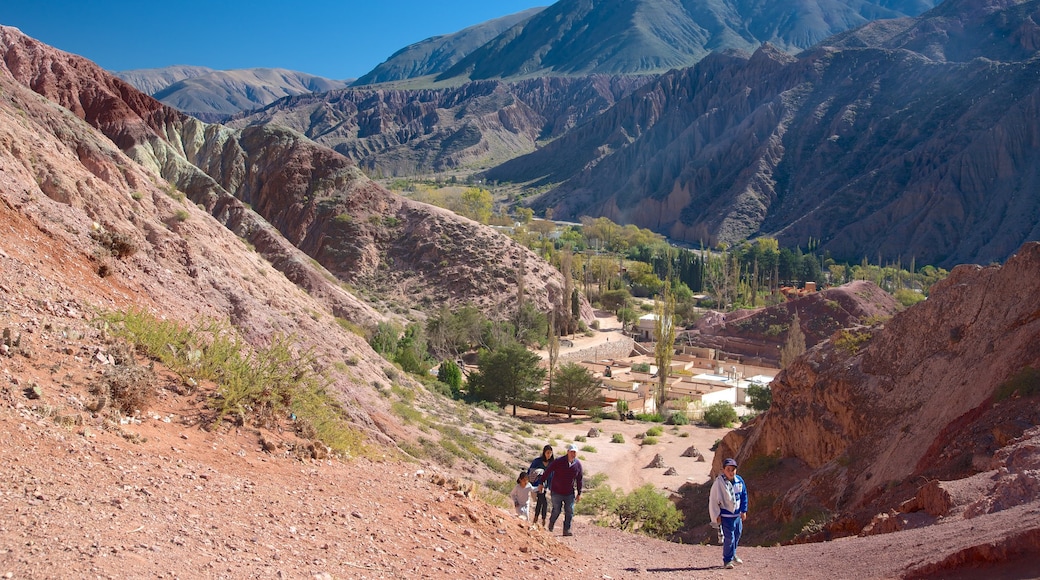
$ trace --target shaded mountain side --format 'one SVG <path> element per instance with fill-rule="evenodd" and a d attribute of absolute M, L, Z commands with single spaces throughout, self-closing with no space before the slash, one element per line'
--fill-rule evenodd
<path fill-rule="evenodd" d="M 466 28 L 455 33 L 431 37 L 406 47 L 396 52 L 385 61 L 353 82 L 351 86 L 361 86 L 408 79 L 441 73 L 478 48 L 511 27 L 530 18 L 545 8 L 535 7 L 513 14 L 494 19 Z"/>
<path fill-rule="evenodd" d="M 646 227 L 683 242 L 733 242 L 758 235 L 771 235 L 792 248 L 812 237 L 838 259 L 859 260 L 865 255 L 891 259 L 912 257 L 946 267 L 965 262 L 987 263 L 1005 259 L 1027 240 L 1040 239 L 1040 198 L 1032 194 L 1038 183 L 1036 141 L 1040 79 L 1034 54 L 1040 42 L 1036 0 L 1007 6 L 995 0 L 962 0 L 901 25 L 875 24 L 856 36 L 861 43 L 873 39 L 883 46 L 854 47 L 846 35 L 841 49 L 824 44 L 794 58 L 766 46 L 751 56 L 712 55 L 693 68 L 672 72 L 621 100 L 610 111 L 538 151 L 487 172 L 488 179 L 561 184 L 532 203 L 539 210 L 551 207 L 561 220 L 592 214 Z M 885 40 L 909 47 L 931 29 L 927 54 L 884 46 Z M 945 29 L 986 31 L 944 34 Z M 928 56 L 941 53 L 946 60 L 937 61 Z M 948 60 L 954 56 L 972 57 L 965 61 Z"/>
<path fill-rule="evenodd" d="M 516 280 L 509 265 L 523 258 L 528 264 L 527 294 L 544 310 L 550 308 L 550 299 L 564 287 L 559 274 L 532 253 L 482 225 L 393 196 L 366 178 L 348 159 L 289 130 L 270 127 L 239 132 L 219 125 L 206 125 L 144 95 L 85 60 L 46 47 L 9 28 L 0 28 L 5 66 L 16 80 L 62 105 L 104 133 L 134 160 L 161 175 L 258 249 L 295 282 L 328 301 L 336 315 L 365 324 L 383 317 L 311 266 L 309 257 L 292 244 L 305 248 L 329 270 L 341 274 L 346 281 L 360 285 L 388 276 L 422 281 L 421 286 L 434 288 L 451 298 L 449 304 L 480 303 L 488 313 L 498 315 L 514 300 L 514 293 L 500 294 L 470 278 L 457 279 L 453 270 L 413 258 L 439 246 L 440 239 L 412 235 L 399 239 L 397 231 L 426 232 L 409 221 L 436 216 L 437 222 L 451 222 L 463 238 L 487 246 L 501 245 L 514 260 L 503 260 L 493 279 L 496 287 Z M 430 299 L 426 294 L 399 292 L 406 305 L 418 307 Z M 448 256 L 444 259 L 464 264 L 463 256 Z"/>
<path fill-rule="evenodd" d="M 786 343 L 796 314 L 799 319 L 799 327 L 804 336 L 806 348 L 810 348 L 834 336 L 838 331 L 876 322 L 894 315 L 901 307 L 892 296 L 873 283 L 861 280 L 820 291 L 773 306 L 754 310 L 740 310 L 726 313 L 710 312 L 698 321 L 695 329 L 681 333 L 676 342 L 693 346 L 717 349 L 729 355 L 737 355 L 747 362 L 760 361 L 779 365 L 781 348 Z"/>
<path fill-rule="evenodd" d="M 592 76 L 579 79 L 547 78 L 511 83 L 488 81 L 469 83 L 456 88 L 412 90 L 355 88 L 284 99 L 261 110 L 235 119 L 228 126 L 275 125 L 291 128 L 353 160 L 368 172 L 383 175 L 414 175 L 470 166 L 488 166 L 533 150 L 538 141 L 557 137 L 606 109 L 646 81 L 643 77 L 618 77 Z"/>
<path fill-rule="evenodd" d="M 914 16 L 935 5 L 931 0 L 880 2 L 865 0 L 804 0 L 797 2 L 742 0 L 605 0 L 561 0 L 529 19 L 512 27 L 471 53 L 437 78 L 442 81 L 450 79 L 500 79 L 598 74 L 649 74 L 691 66 L 712 52 L 730 49 L 752 50 L 767 42 L 791 52 L 807 48 L 832 35 L 877 19 Z"/>
<path fill-rule="evenodd" d="M 818 538 L 891 531 L 931 524 L 938 518 L 972 518 L 1036 500 L 1040 484 L 1040 381 L 1040 305 L 1034 293 L 1040 282 L 1040 242 L 1025 244 L 1004 266 L 957 266 L 948 278 L 932 287 L 929 299 L 902 312 L 884 324 L 855 332 L 852 339 L 831 340 L 817 345 L 783 371 L 772 383 L 772 408 L 750 425 L 724 437 L 714 462 L 718 469 L 724 456 L 737 456 L 747 474 L 768 467 L 770 482 L 759 480 L 759 513 L 766 512 L 776 525 L 816 520 L 805 532 Z"/>

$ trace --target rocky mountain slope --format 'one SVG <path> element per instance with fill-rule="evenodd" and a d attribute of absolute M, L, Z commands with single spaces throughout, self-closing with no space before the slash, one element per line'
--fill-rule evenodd
<path fill-rule="evenodd" d="M 758 511 L 779 522 L 816 522 L 803 530 L 806 536 L 818 538 L 919 528 L 939 522 L 966 520 L 1036 502 L 1040 494 L 1040 371 L 1040 303 L 1034 293 L 1040 282 L 1040 243 L 1028 243 L 1003 266 L 960 266 L 931 290 L 929 299 L 874 327 L 864 327 L 814 347 L 772 381 L 773 407 L 750 426 L 730 434 L 722 441 L 715 463 L 728 454 L 738 457 L 746 474 L 768 470 L 769 478 L 760 482 Z M 966 550 L 964 555 L 997 561 L 1002 550 L 1005 554 L 1037 549 L 1037 531 L 1032 529 L 988 549 Z"/>
<path fill-rule="evenodd" d="M 165 104 L 207 122 L 220 122 L 236 113 L 257 109 L 286 96 L 324 92 L 347 86 L 347 81 L 333 80 L 295 71 L 270 68 L 255 68 L 220 71 L 199 67 L 187 67 L 178 66 L 156 69 L 145 69 L 117 72 L 116 75 Z"/>
<path fill-rule="evenodd" d="M 227 124 L 232 127 L 271 125 L 291 128 L 352 159 L 370 173 L 386 176 L 408 176 L 467 167 L 485 167 L 503 162 L 523 152 L 533 151 L 538 141 L 556 137 L 606 109 L 647 80 L 643 77 L 619 77 L 592 76 L 583 78 L 545 78 L 513 83 L 486 81 L 469 83 L 453 88 L 416 90 L 353 88 L 316 95 L 305 95 L 282 100 L 256 112 L 238 117 Z"/>
<path fill-rule="evenodd" d="M 554 207 L 554 216 L 602 215 L 622 223 L 632 223 L 687 242 L 731 242 L 761 234 L 775 235 L 786 247 L 805 243 L 811 236 L 834 256 L 855 261 L 865 255 L 889 258 L 916 256 L 919 262 L 949 266 L 964 262 L 988 263 L 1005 259 L 1025 241 L 1040 239 L 1040 198 L 1032 194 L 1037 177 L 1036 147 L 1032 146 L 1037 116 L 1037 2 L 1002 2 L 995 0 L 959 0 L 947 3 L 913 21 L 876 23 L 793 57 L 767 46 L 750 55 L 711 55 L 693 68 L 671 72 L 622 100 L 610 110 L 536 152 L 486 172 L 490 180 L 561 184 L 534 203 L 537 208 Z"/>
<path fill-rule="evenodd" d="M 376 291 L 385 291 L 385 311 L 429 304 L 442 298 L 447 305 L 471 303 L 489 312 L 503 312 L 505 303 L 515 298 L 514 292 L 498 293 L 515 282 L 523 260 L 530 297 L 545 311 L 555 302 L 564 285 L 557 271 L 526 249 L 486 227 L 438 209 L 393 196 L 366 178 L 348 159 L 289 130 L 272 127 L 253 127 L 240 132 L 218 125 L 208 125 L 154 101 L 84 60 L 46 47 L 10 28 L 0 28 L 0 41 L 6 70 L 15 80 L 76 114 L 110 138 L 124 153 L 186 195 L 251 244 L 290 279 L 328 302 L 336 315 L 365 325 L 380 317 L 369 306 L 342 288 L 340 280 Z M 494 265 L 480 276 L 472 276 L 473 268 L 488 262 Z M 312 260 L 339 276 L 339 280 L 313 267 Z"/>
<path fill-rule="evenodd" d="M 929 0 L 882 2 L 866 0 L 805 0 L 798 2 L 730 0 L 606 0 L 560 0 L 530 19 L 516 25 L 473 52 L 439 76 L 439 80 L 463 78 L 468 80 L 598 74 L 648 74 L 691 66 L 711 52 L 729 49 L 755 50 L 764 41 L 793 52 L 809 47 L 827 37 L 877 19 L 917 15 L 936 4 Z"/>
<path fill-rule="evenodd" d="M 360 86 L 390 82 L 438 74 L 448 69 L 473 51 L 511 27 L 527 20 L 544 8 L 537 7 L 477 24 L 454 33 L 431 37 L 401 49 L 370 71 L 356 80 L 351 85 Z"/>

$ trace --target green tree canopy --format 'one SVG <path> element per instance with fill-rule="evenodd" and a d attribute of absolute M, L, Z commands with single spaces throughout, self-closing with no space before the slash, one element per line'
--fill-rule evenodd
<path fill-rule="evenodd" d="M 539 366 L 540 358 L 519 343 L 509 343 L 493 351 L 481 351 L 477 371 L 471 374 L 468 382 L 471 395 L 477 399 L 495 402 L 502 406 L 512 405 L 515 417 L 517 403 L 535 400 L 538 396 L 538 391 L 546 374 L 546 370 Z"/>
<path fill-rule="evenodd" d="M 550 405 L 565 407 L 568 413 L 568 417 L 572 417 L 575 409 L 587 409 L 601 398 L 600 389 L 601 382 L 592 375 L 585 367 L 575 363 L 568 363 L 563 365 L 556 371 L 555 384 L 550 401 Z"/>

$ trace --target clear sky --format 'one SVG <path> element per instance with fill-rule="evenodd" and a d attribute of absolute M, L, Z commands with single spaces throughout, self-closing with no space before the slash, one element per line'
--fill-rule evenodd
<path fill-rule="evenodd" d="M 161 67 L 180 64 L 204 66 L 219 70 L 258 67 L 284 68 L 336 79 L 354 78 L 366 73 L 401 48 L 431 36 L 452 33 L 475 24 L 537 6 L 548 6 L 556 0 L 338 0 L 283 1 L 259 0 L 41 0 L 0 0 L 0 24 L 19 28 L 23 33 L 61 50 L 81 55 L 112 71 Z"/>

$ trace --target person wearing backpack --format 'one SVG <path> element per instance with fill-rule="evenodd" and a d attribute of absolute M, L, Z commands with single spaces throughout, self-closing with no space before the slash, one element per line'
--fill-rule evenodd
<path fill-rule="evenodd" d="M 737 462 L 732 458 L 726 458 L 723 462 L 723 471 L 714 479 L 709 496 L 709 512 L 712 524 L 720 526 L 723 539 L 723 568 L 732 569 L 735 565 L 744 563 L 735 553 L 742 533 L 743 524 L 747 516 L 747 489 L 743 478 L 736 474 Z"/>

